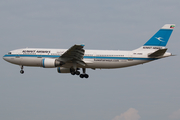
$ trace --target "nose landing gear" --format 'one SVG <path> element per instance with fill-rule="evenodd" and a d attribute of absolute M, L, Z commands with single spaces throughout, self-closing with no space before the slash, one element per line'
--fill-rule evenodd
<path fill-rule="evenodd" d="M 23 74 L 24 74 L 23 66 L 21 66 L 21 68 L 20 73 Z"/>

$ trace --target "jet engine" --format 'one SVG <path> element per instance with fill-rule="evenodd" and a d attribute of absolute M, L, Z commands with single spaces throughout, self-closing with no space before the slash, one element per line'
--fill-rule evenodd
<path fill-rule="evenodd" d="M 42 61 L 42 67 L 47 68 L 52 68 L 56 67 L 61 66 L 65 63 L 56 59 L 46 58 L 45 57 Z"/>
<path fill-rule="evenodd" d="M 70 68 L 61 67 L 57 67 L 58 74 L 59 73 L 70 73 Z"/>

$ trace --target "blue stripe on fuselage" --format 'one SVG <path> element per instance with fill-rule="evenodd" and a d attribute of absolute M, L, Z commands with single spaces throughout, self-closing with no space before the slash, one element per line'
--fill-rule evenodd
<path fill-rule="evenodd" d="M 159 58 L 140 58 L 126 57 L 108 57 L 94 56 L 84 56 L 85 59 L 121 59 L 125 60 L 126 59 L 141 60 L 155 60 Z M 9 54 L 2 56 L 5 57 L 17 57 L 15 56 L 22 57 L 37 57 L 40 55 L 32 55 L 18 54 Z M 41 55 L 42 58 L 57 58 L 61 56 L 58 55 Z"/>
<path fill-rule="evenodd" d="M 44 63 L 45 59 L 43 59 L 42 62 L 43 67 L 45 68 L 45 64 Z"/>
<path fill-rule="evenodd" d="M 40 57 L 38 56 L 45 57 L 56 58 L 60 56 L 58 55 L 32 55 L 18 54 L 9 54 L 2 56 L 5 57 L 17 57 L 15 56 L 24 57 Z"/>

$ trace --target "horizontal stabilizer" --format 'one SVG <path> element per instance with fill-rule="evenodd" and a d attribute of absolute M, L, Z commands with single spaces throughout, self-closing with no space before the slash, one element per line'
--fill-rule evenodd
<path fill-rule="evenodd" d="M 155 57 L 159 57 L 163 55 L 164 55 L 167 50 L 167 48 L 163 49 L 160 49 L 148 55 L 148 57 L 154 58 Z"/>

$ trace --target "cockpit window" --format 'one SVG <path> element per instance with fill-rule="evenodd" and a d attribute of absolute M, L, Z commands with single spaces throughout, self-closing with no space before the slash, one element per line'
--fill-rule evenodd
<path fill-rule="evenodd" d="M 8 54 L 11 54 L 11 52 L 8 52 Z"/>

